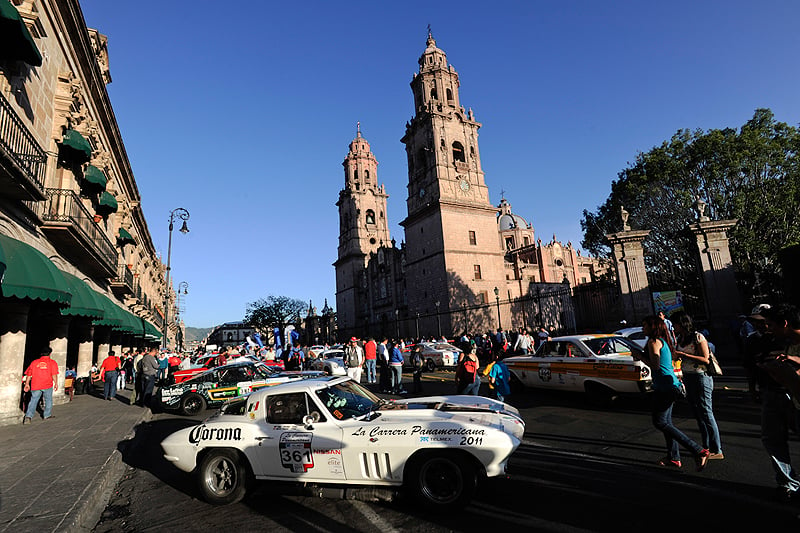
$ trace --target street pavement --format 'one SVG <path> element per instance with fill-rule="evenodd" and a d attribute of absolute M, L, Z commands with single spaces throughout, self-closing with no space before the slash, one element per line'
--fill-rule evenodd
<path fill-rule="evenodd" d="M 89 531 L 95 526 L 119 479 L 127 467 L 122 460 L 122 455 L 136 425 L 152 416 L 149 410 L 127 404 L 130 391 L 120 391 L 116 400 L 108 401 L 102 399 L 102 395 L 76 395 L 72 402 L 53 406 L 54 417 L 45 421 L 38 415 L 31 424 L 20 424 L 0 427 L 0 532 Z"/>

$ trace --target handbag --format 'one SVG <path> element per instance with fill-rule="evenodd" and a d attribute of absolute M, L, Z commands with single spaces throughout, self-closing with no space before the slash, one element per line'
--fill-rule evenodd
<path fill-rule="evenodd" d="M 706 371 L 707 375 L 712 376 L 719 376 L 723 375 L 721 367 L 718 361 L 713 352 L 709 352 L 709 362 L 706 366 Z"/>

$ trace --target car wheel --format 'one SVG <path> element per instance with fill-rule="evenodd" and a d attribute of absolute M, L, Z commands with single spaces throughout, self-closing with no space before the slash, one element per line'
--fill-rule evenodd
<path fill-rule="evenodd" d="M 513 373 L 511 373 L 510 384 L 510 390 L 512 394 L 518 394 L 523 392 L 525 388 L 523 384 L 519 378 Z"/>
<path fill-rule="evenodd" d="M 434 372 L 436 370 L 436 366 L 433 360 L 429 358 L 426 362 L 426 370 L 430 372 Z"/>
<path fill-rule="evenodd" d="M 410 471 L 410 482 L 416 497 L 424 506 L 439 508 L 455 508 L 462 507 L 468 503 L 474 494 L 477 484 L 477 472 L 467 457 L 463 457 L 459 455 L 438 453 L 425 455 L 415 462 Z"/>
<path fill-rule="evenodd" d="M 238 502 L 244 497 L 247 489 L 247 471 L 236 452 L 232 450 L 213 450 L 205 455 L 198 469 L 198 483 L 200 491 L 204 499 L 211 504 L 224 505 Z"/>
<path fill-rule="evenodd" d="M 206 403 L 203 397 L 196 393 L 189 393 L 182 398 L 181 403 L 181 412 L 187 416 L 193 416 L 205 409 Z"/>
<path fill-rule="evenodd" d="M 617 394 L 613 389 L 598 383 L 590 382 L 585 384 L 585 389 L 587 400 L 592 404 L 603 407 L 610 407 L 613 403 L 617 396 Z"/>

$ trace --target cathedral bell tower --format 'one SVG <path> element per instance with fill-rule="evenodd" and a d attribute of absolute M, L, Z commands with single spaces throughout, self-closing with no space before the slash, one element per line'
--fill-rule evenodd
<path fill-rule="evenodd" d="M 497 232 L 497 210 L 490 202 L 481 165 L 477 131 L 482 125 L 475 120 L 471 109 L 467 112 L 461 105 L 459 95 L 460 79 L 453 66 L 448 64 L 445 52 L 437 47 L 434 38 L 429 31 L 425 50 L 419 60 L 419 71 L 410 83 L 414 99 L 415 116 L 406 124 L 406 131 L 401 141 L 406 147 L 408 163 L 408 217 L 400 224 L 405 228 L 409 310 L 423 314 L 431 311 L 431 302 L 439 302 L 443 311 L 486 302 L 496 286 L 502 289 L 506 286 L 502 251 Z M 447 331 L 459 329 L 458 324 L 448 324 Z M 453 312 L 441 315 L 453 317 Z"/>
<path fill-rule="evenodd" d="M 389 245 L 391 239 L 388 227 L 386 206 L 388 196 L 383 185 L 378 185 L 377 168 L 378 163 L 366 139 L 362 137 L 359 123 L 356 137 L 350 144 L 348 153 L 343 162 L 345 181 L 344 189 L 340 191 L 337 204 L 339 215 L 339 232 L 338 258 L 335 263 L 337 291 L 336 300 L 338 327 L 343 330 L 357 326 L 358 321 L 366 321 L 369 316 L 369 303 L 366 266 L 371 253 L 376 253 L 380 247 Z"/>

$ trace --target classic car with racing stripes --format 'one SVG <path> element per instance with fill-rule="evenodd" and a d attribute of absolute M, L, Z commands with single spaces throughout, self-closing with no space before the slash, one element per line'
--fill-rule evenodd
<path fill-rule="evenodd" d="M 582 335 L 555 337 L 543 343 L 533 355 L 515 356 L 503 360 L 510 372 L 512 387 L 526 387 L 559 390 L 585 392 L 591 400 L 601 403 L 608 403 L 619 394 L 630 393 L 643 393 L 651 390 L 652 380 L 650 368 L 644 363 L 634 358 L 631 354 L 636 354 L 641 358 L 642 348 L 624 336 L 607 334 L 588 334 Z"/>
<path fill-rule="evenodd" d="M 517 409 L 498 401 L 475 396 L 439 396 L 393 401 L 381 399 L 350 378 L 336 376 L 291 382 L 259 390 L 242 399 L 229 402 L 215 415 L 201 424 L 177 431 L 162 441 L 163 456 L 185 472 L 194 472 L 202 495 L 211 503 L 224 504 L 240 501 L 252 480 L 278 480 L 299 482 L 306 486 L 352 486 L 388 489 L 393 492 L 405 489 L 424 504 L 436 507 L 457 507 L 469 502 L 481 478 L 504 475 L 510 454 L 520 445 L 525 426 Z"/>
<path fill-rule="evenodd" d="M 310 371 L 303 372 L 291 371 L 282 371 L 259 362 L 238 362 L 206 370 L 191 378 L 172 385 L 160 388 L 156 396 L 162 408 L 169 410 L 175 409 L 188 416 L 194 415 L 208 407 L 218 407 L 228 400 L 245 395 L 260 388 L 287 382 L 292 380 L 320 376 L 325 373 Z"/>

